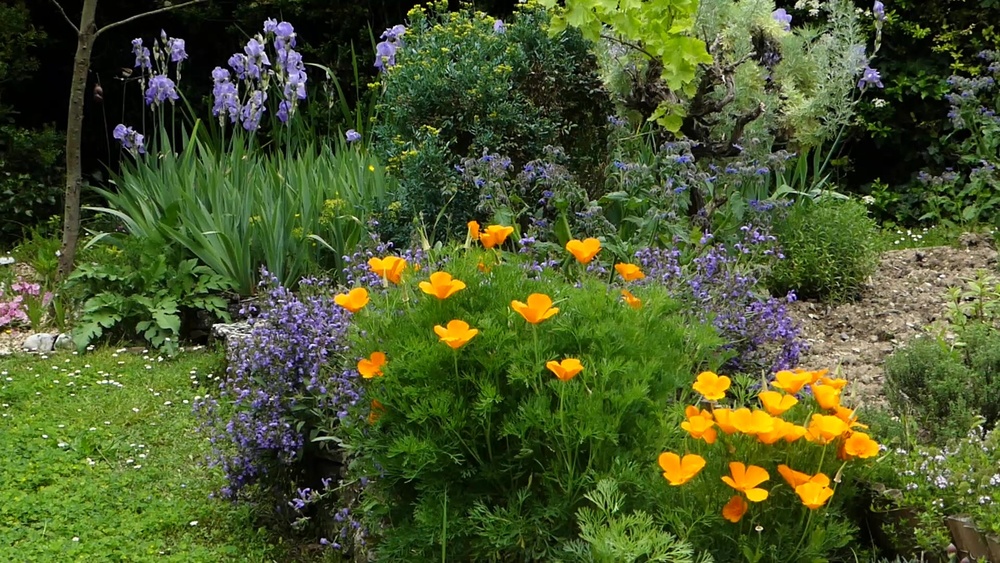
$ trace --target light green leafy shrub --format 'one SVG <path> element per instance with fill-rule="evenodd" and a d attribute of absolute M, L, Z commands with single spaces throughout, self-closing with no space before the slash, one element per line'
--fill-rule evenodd
<path fill-rule="evenodd" d="M 343 440 L 350 454 L 352 481 L 366 475 L 372 478 L 355 513 L 362 516 L 368 529 L 378 534 L 373 546 L 379 561 L 438 559 L 495 561 L 559 559 L 577 535 L 577 512 L 590 504 L 585 497 L 605 478 L 630 479 L 630 492 L 638 481 L 644 488 L 664 486 L 654 470 L 656 455 L 665 444 L 677 440 L 677 419 L 665 409 L 689 387 L 692 372 L 718 363 L 717 340 L 709 326 L 687 323 L 663 287 L 634 288 L 643 305 L 637 310 L 630 307 L 598 277 L 583 275 L 580 288 L 552 269 L 532 280 L 518 257 L 497 264 L 494 251 L 450 254 L 445 270 L 467 286 L 443 301 L 419 291 L 412 281 L 371 296 L 371 303 L 356 314 L 353 348 L 359 356 L 385 353 L 384 375 L 368 380 L 363 407 L 343 421 L 351 423 Z M 513 300 L 525 302 L 535 292 L 551 296 L 559 313 L 536 325 L 511 310 Z M 458 318 L 480 331 L 458 350 L 440 342 L 435 330 Z M 584 370 L 568 381 L 558 379 L 546 364 L 575 357 Z M 621 509 L 652 509 L 638 493 Z M 658 550 L 669 545 L 668 536 L 648 531 Z M 595 536 L 597 554 L 609 547 Z M 414 274 L 424 281 L 429 271 Z"/>
<path fill-rule="evenodd" d="M 180 153 L 167 150 L 162 156 L 144 156 L 132 166 L 127 166 L 116 180 L 117 190 L 96 190 L 108 200 L 109 206 L 93 209 L 119 219 L 130 234 L 146 241 L 177 245 L 221 276 L 242 296 L 254 294 L 262 265 L 286 286 L 294 286 L 301 278 L 323 269 L 339 274 L 343 266 L 342 257 L 350 254 L 367 233 L 366 225 L 374 209 L 381 205 L 389 180 L 379 162 L 359 146 L 348 146 L 341 139 L 331 148 L 310 146 L 294 154 L 279 152 L 271 156 L 236 142 L 229 151 L 220 154 L 193 138 Z"/>
<path fill-rule="evenodd" d="M 822 198 L 816 201 L 802 200 L 772 220 L 772 232 L 777 238 L 785 258 L 775 264 L 766 282 L 773 293 L 781 295 L 794 290 L 799 297 L 838 300 L 854 298 L 858 295 L 878 265 L 879 251 L 879 236 L 877 226 L 868 215 L 865 205 L 857 201 Z"/>

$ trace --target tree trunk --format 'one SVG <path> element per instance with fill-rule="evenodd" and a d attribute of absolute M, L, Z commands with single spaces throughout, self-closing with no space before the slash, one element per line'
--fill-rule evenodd
<path fill-rule="evenodd" d="M 64 199 L 64 217 L 62 247 L 59 259 L 59 277 L 65 279 L 73 270 L 77 245 L 80 231 L 80 199 L 82 184 L 82 132 L 87 81 L 93 44 L 96 38 L 97 29 L 95 23 L 95 17 L 98 0 L 85 0 L 82 11 L 70 93 L 66 135 L 66 181 Z"/>

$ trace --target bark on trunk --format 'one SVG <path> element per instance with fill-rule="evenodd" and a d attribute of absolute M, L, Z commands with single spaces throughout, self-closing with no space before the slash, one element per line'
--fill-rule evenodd
<path fill-rule="evenodd" d="M 95 16 L 98 0 L 85 0 L 82 11 L 69 102 L 66 136 L 66 181 L 64 199 L 64 221 L 61 254 L 59 260 L 59 275 L 63 280 L 72 272 L 80 230 L 80 197 L 82 185 L 82 166 L 81 151 L 85 96 L 92 49 L 96 36 Z"/>

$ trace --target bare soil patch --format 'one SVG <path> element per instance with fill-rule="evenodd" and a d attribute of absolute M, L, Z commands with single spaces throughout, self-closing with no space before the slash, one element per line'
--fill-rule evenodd
<path fill-rule="evenodd" d="M 883 366 L 887 356 L 919 335 L 929 332 L 932 324 L 943 323 L 947 288 L 962 285 L 980 269 L 997 270 L 997 253 L 988 237 L 966 233 L 957 247 L 932 247 L 884 252 L 877 272 L 869 281 L 868 287 L 858 301 L 835 305 L 806 301 L 794 303 L 790 308 L 793 316 L 801 325 L 811 349 L 800 360 L 806 369 L 833 369 L 840 366 L 844 376 L 852 382 L 853 392 L 868 403 L 881 402 L 884 377 Z"/>

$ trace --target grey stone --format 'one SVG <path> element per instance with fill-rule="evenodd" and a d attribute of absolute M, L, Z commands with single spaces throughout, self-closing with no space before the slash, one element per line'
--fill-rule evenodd
<path fill-rule="evenodd" d="M 239 322 L 227 324 L 216 324 L 211 327 L 211 340 L 220 340 L 229 348 L 236 342 L 248 339 L 252 333 L 252 328 L 248 322 Z"/>
<path fill-rule="evenodd" d="M 76 346 L 71 335 L 64 333 L 58 335 L 54 344 L 55 349 L 64 350 L 68 350 L 70 351 L 76 349 Z"/>
<path fill-rule="evenodd" d="M 26 339 L 22 346 L 25 351 L 42 353 L 52 351 L 55 343 L 56 337 L 53 335 L 45 333 L 38 333 L 30 336 Z"/>

